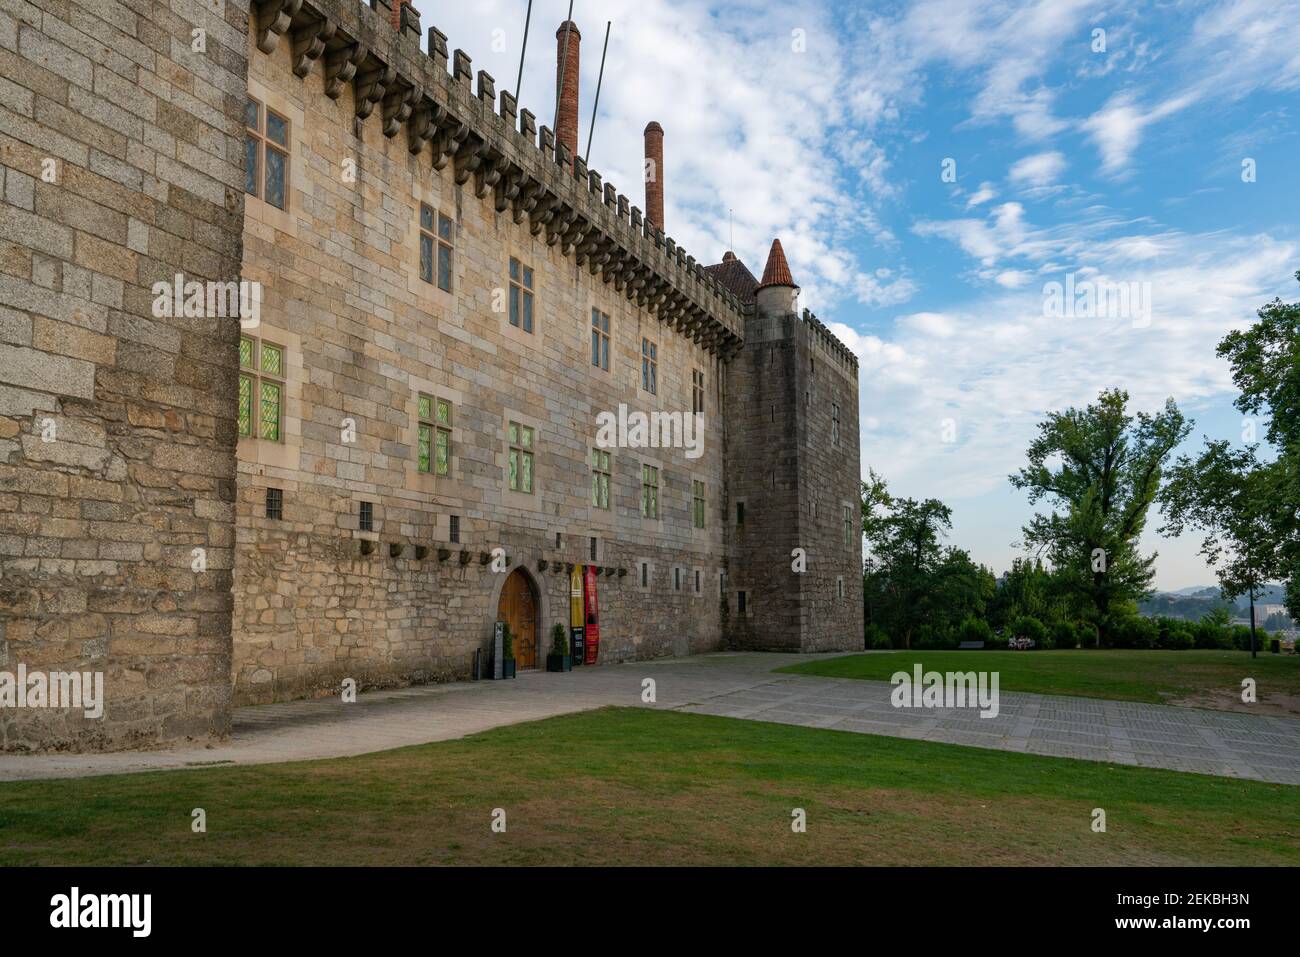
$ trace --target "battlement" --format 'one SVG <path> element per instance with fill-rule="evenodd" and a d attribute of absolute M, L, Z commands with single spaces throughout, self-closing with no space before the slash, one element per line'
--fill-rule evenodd
<path fill-rule="evenodd" d="M 250 19 L 259 51 L 272 54 L 283 40 L 291 45 L 292 71 L 301 79 L 319 63 L 327 96 L 337 99 L 348 84 L 353 88 L 357 126 L 377 114 L 386 138 L 404 134 L 410 153 L 429 156 L 435 171 L 451 167 L 458 186 L 471 183 L 477 198 L 492 198 L 499 213 L 510 210 L 516 223 L 528 223 L 531 232 L 608 283 L 687 338 L 727 360 L 743 345 L 743 304 L 612 185 L 562 144 L 506 91 L 497 92 L 494 77 L 482 70 L 474 74 L 470 56 L 459 48 L 449 54 L 447 36 L 433 26 L 427 30 L 427 52 L 420 49 L 419 13 L 408 4 L 400 7 L 401 31 L 393 30 L 390 0 L 370 0 L 370 9 L 357 0 L 254 0 Z"/>
<path fill-rule="evenodd" d="M 800 316 L 801 320 L 810 326 L 813 331 L 814 336 L 834 358 L 848 368 L 852 369 L 855 375 L 858 367 L 858 360 L 855 354 L 840 340 L 809 310 L 805 307 Z"/>

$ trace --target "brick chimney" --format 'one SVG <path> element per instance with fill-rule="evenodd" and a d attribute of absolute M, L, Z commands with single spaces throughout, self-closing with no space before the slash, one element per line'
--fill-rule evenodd
<path fill-rule="evenodd" d="M 391 13 L 391 23 L 395 31 L 400 32 L 401 26 L 401 6 L 411 1 L 409 0 L 392 0 Z"/>
<path fill-rule="evenodd" d="M 646 127 L 644 133 L 646 219 L 660 229 L 664 229 L 664 200 L 663 177 L 664 173 L 663 152 L 664 128 L 656 121 L 652 121 Z"/>
<path fill-rule="evenodd" d="M 568 147 L 571 158 L 578 156 L 579 69 L 580 59 L 579 52 L 581 36 L 576 24 L 566 20 L 557 30 L 557 51 L 556 72 L 559 97 L 556 125 L 556 140 Z M 567 55 L 565 48 L 567 36 Z"/>

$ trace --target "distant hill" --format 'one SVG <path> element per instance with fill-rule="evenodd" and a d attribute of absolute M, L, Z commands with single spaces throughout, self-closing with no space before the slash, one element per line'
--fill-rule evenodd
<path fill-rule="evenodd" d="M 1249 599 L 1243 596 L 1232 603 L 1223 601 L 1219 586 L 1192 586 L 1170 591 L 1158 591 L 1150 598 L 1139 603 L 1139 613 L 1151 617 L 1162 616 L 1193 621 L 1198 621 L 1218 607 L 1226 607 L 1233 618 L 1249 618 Z M 1275 604 L 1284 604 L 1285 587 L 1279 584 L 1269 584 L 1261 593 L 1256 595 L 1256 605 Z M 1272 627 L 1284 627 L 1281 621 L 1272 623 Z M 1264 621 L 1263 617 L 1257 617 L 1257 623 L 1262 626 Z"/>

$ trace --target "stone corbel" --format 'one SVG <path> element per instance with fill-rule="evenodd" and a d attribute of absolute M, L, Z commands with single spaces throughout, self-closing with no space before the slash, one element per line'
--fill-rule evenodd
<path fill-rule="evenodd" d="M 386 137 L 391 138 L 397 135 L 412 113 L 421 96 L 420 90 L 409 87 L 391 88 L 385 94 L 383 100 L 383 132 Z"/>
<path fill-rule="evenodd" d="M 511 167 L 503 173 L 496 184 L 494 200 L 494 207 L 498 213 L 503 212 L 516 202 L 520 194 L 523 175 L 519 168 Z"/>
<path fill-rule="evenodd" d="M 413 154 L 420 154 L 435 135 L 440 124 L 446 116 L 446 109 L 432 100 L 426 100 L 414 109 L 407 125 L 408 131 L 408 149 Z"/>
<path fill-rule="evenodd" d="M 479 167 L 482 163 L 488 149 L 487 145 L 480 140 L 467 140 L 461 143 L 454 156 L 454 182 L 458 185 L 464 185 Z"/>
<path fill-rule="evenodd" d="M 564 206 L 557 215 L 552 217 L 546 225 L 546 244 L 553 247 L 566 235 L 578 215 L 576 211 Z"/>
<path fill-rule="evenodd" d="M 355 97 L 355 113 L 357 118 L 364 120 L 371 114 L 375 105 L 381 101 L 396 75 L 395 67 L 376 61 L 374 65 L 358 70 L 354 83 Z"/>
<path fill-rule="evenodd" d="M 310 72 L 312 63 L 321 57 L 329 40 L 334 36 L 337 28 L 336 24 L 327 20 L 319 20 L 308 23 L 292 33 L 292 72 L 300 78 L 305 78 Z"/>
<path fill-rule="evenodd" d="M 359 65 L 368 55 L 368 49 L 362 44 L 352 42 L 338 49 L 328 52 L 324 59 L 324 92 L 330 99 L 337 99 L 341 94 L 345 85 L 353 80 Z"/>
<path fill-rule="evenodd" d="M 562 238 L 562 254 L 568 256 L 581 241 L 584 235 L 591 229 L 591 225 L 585 219 L 578 217 L 565 232 Z"/>
<path fill-rule="evenodd" d="M 529 177 L 525 177 L 520 187 L 518 196 L 514 204 L 513 219 L 516 224 L 521 224 L 525 218 L 530 214 L 536 205 L 543 190 L 541 183 Z"/>
<path fill-rule="evenodd" d="M 274 53 L 277 48 L 280 39 L 290 27 L 293 17 L 300 9 L 303 0 L 260 0 L 257 5 L 256 13 L 257 31 L 257 45 L 259 50 L 268 55 Z"/>
<path fill-rule="evenodd" d="M 440 126 L 432 141 L 433 170 L 442 171 L 451 157 L 457 152 L 469 134 L 469 128 L 467 124 L 457 122 L 453 120 L 450 125 Z"/>
<path fill-rule="evenodd" d="M 490 190 L 495 193 L 495 188 L 501 180 L 507 166 L 504 157 L 494 150 L 489 148 L 486 153 L 482 164 L 476 173 L 475 195 L 479 198 L 485 198 Z"/>
<path fill-rule="evenodd" d="M 542 193 L 538 198 L 530 214 L 530 234 L 537 237 L 556 214 L 559 202 L 558 198 L 549 193 Z"/>

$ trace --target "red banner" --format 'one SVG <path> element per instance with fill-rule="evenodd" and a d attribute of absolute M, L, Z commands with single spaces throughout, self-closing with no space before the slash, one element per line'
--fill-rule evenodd
<path fill-rule="evenodd" d="M 597 570 L 595 566 L 587 565 L 584 570 L 585 614 L 585 665 L 596 665 L 599 647 L 599 615 L 596 584 Z"/>

